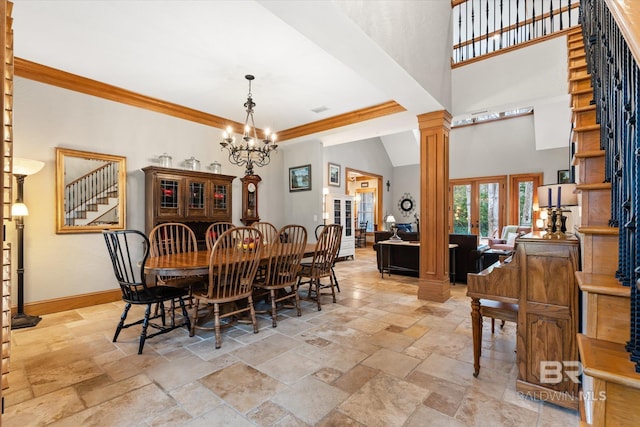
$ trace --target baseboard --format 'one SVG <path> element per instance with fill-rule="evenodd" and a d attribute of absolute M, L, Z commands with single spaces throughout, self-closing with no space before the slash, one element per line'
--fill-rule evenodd
<path fill-rule="evenodd" d="M 24 310 L 26 314 L 37 316 L 101 304 L 111 302 L 120 301 L 123 297 L 120 289 L 111 290 L 72 296 L 30 303 L 25 304 Z M 17 311 L 17 306 L 12 306 L 11 310 L 14 315 Z"/>

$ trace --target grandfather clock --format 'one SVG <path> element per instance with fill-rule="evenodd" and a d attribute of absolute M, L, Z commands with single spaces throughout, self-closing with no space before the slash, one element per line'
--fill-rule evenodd
<path fill-rule="evenodd" d="M 246 226 L 250 226 L 251 224 L 260 220 L 258 212 L 258 185 L 261 180 L 261 177 L 257 175 L 247 175 L 241 178 L 242 184 L 242 212 L 241 221 Z"/>

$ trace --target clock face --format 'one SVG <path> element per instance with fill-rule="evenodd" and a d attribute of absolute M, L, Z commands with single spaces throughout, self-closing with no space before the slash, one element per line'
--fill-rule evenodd
<path fill-rule="evenodd" d="M 247 190 L 252 193 L 255 192 L 256 188 L 256 185 L 253 183 L 249 183 L 247 187 Z"/>

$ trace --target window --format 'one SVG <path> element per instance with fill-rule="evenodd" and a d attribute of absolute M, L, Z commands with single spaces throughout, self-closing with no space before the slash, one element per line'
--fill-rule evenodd
<path fill-rule="evenodd" d="M 494 235 L 501 229 L 506 218 L 506 176 L 498 176 L 496 177 L 488 177 L 450 180 L 449 189 L 449 200 L 450 211 L 449 216 L 450 232 L 458 234 L 474 234 L 483 239 Z"/>

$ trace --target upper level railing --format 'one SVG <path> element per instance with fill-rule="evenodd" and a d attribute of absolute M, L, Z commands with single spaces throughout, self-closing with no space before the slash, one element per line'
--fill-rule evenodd
<path fill-rule="evenodd" d="M 592 82 L 596 107 L 596 118 L 601 130 L 600 144 L 605 153 L 605 180 L 611 183 L 611 214 L 610 225 L 618 228 L 619 233 L 617 277 L 622 284 L 631 288 L 630 339 L 626 348 L 631 354 L 630 359 L 636 363 L 636 372 L 640 372 L 640 289 L 640 237 L 638 227 L 640 212 L 640 131 L 638 125 L 638 113 L 640 109 L 640 72 L 637 46 L 640 39 L 637 25 L 634 32 L 625 16 L 624 2 L 617 0 L 581 0 L 583 36 L 587 53 L 587 63 Z M 636 25 L 640 20 L 640 14 L 636 19 Z"/>
<path fill-rule="evenodd" d="M 579 24 L 579 0 L 452 0 L 453 42 L 452 63 L 456 65 L 507 49 L 514 48 L 526 43 L 535 42 L 564 31 Z"/>

